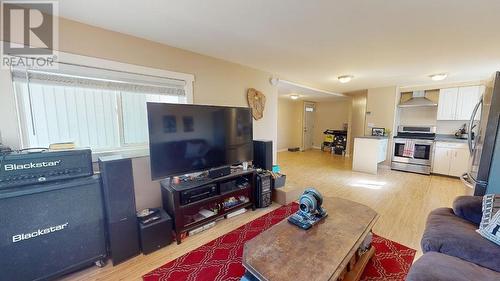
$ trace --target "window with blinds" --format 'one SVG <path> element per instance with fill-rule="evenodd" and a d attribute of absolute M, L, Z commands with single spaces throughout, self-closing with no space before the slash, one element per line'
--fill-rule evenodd
<path fill-rule="evenodd" d="M 89 147 L 96 151 L 116 150 L 122 148 L 144 147 L 148 142 L 148 131 L 146 102 L 186 103 L 185 81 L 81 66 L 60 64 L 58 70 L 44 71 L 29 69 L 13 69 L 12 74 L 18 105 L 23 136 L 23 147 L 47 147 L 53 143 L 72 141 L 79 147 Z"/>

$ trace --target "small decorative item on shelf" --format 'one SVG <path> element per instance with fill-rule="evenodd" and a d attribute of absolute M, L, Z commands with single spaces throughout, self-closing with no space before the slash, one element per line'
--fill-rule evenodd
<path fill-rule="evenodd" d="M 381 128 L 373 127 L 372 130 L 372 136 L 384 136 L 385 134 L 385 128 Z"/>

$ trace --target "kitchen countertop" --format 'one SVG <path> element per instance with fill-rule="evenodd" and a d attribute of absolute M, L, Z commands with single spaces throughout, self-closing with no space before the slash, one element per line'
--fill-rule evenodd
<path fill-rule="evenodd" d="M 435 141 L 448 142 L 454 142 L 463 143 L 467 143 L 467 139 L 459 139 L 454 136 L 455 135 L 437 134 L 435 138 Z"/>

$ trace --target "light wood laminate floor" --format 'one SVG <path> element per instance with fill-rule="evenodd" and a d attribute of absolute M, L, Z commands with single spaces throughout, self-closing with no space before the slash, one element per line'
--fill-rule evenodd
<path fill-rule="evenodd" d="M 304 152 L 282 152 L 278 154 L 278 161 L 287 177 L 287 185 L 293 185 L 301 187 L 315 187 L 325 196 L 335 196 L 355 201 L 371 207 L 379 213 L 380 217 L 374 228 L 375 233 L 418 250 L 417 259 L 421 254 L 420 241 L 424 228 L 427 215 L 432 210 L 439 207 L 450 207 L 455 196 L 471 194 L 472 190 L 465 187 L 458 179 L 434 175 L 430 176 L 394 171 L 387 168 L 379 168 L 379 175 L 370 175 L 351 171 L 351 159 L 315 150 Z M 270 207 L 248 212 L 242 215 L 229 219 L 221 221 L 212 229 L 188 238 L 180 245 L 173 244 L 147 256 L 141 255 L 114 267 L 109 264 L 103 268 L 92 267 L 67 276 L 63 280 L 141 280 L 142 275 L 236 228 L 278 207 L 276 203 Z"/>

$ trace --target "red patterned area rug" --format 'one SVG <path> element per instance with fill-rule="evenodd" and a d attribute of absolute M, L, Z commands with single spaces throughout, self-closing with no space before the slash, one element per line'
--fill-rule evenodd
<path fill-rule="evenodd" d="M 281 207 L 234 230 L 178 258 L 143 276 L 144 281 L 217 281 L 239 280 L 244 273 L 244 269 L 242 265 L 242 256 L 244 243 L 297 211 L 298 204 L 294 203 Z M 413 260 L 416 251 L 380 236 L 374 235 L 373 244 L 376 249 L 376 254 L 369 262 L 360 280 L 404 280 Z"/>

